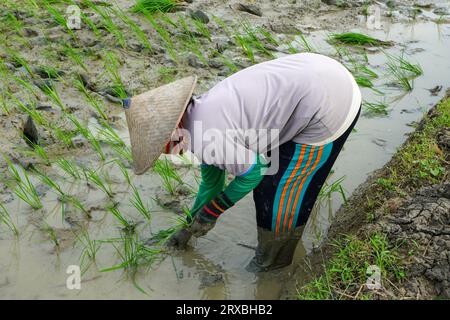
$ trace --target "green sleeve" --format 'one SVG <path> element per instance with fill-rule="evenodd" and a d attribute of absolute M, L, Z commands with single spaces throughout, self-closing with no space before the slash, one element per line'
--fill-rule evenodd
<path fill-rule="evenodd" d="M 260 184 L 264 176 L 264 171 L 267 167 L 267 166 L 258 154 L 256 163 L 245 173 L 243 175 L 237 176 L 234 179 L 227 187 L 224 191 L 224 194 L 230 199 L 233 204 L 241 199 Z"/>
<path fill-rule="evenodd" d="M 225 171 L 219 168 L 212 165 L 201 164 L 201 181 L 196 199 L 193 206 L 191 210 L 191 214 L 194 215 L 206 204 L 216 197 L 224 188 L 225 176 Z"/>

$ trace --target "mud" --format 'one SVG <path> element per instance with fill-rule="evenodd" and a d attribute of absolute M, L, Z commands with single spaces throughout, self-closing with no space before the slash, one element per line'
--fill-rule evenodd
<path fill-rule="evenodd" d="M 73 292 L 65 289 L 65 268 L 71 264 L 78 264 L 83 247 L 75 238 L 80 230 L 87 230 L 93 239 L 102 240 L 117 237 L 119 228 L 105 208 L 114 203 L 138 225 L 140 235 L 144 239 L 171 226 L 183 207 L 192 204 L 194 194 L 181 190 L 173 197 L 165 192 L 157 175 L 151 172 L 141 177 L 131 176 L 141 195 L 150 204 L 153 219 L 149 225 L 129 205 L 130 191 L 117 167 L 99 161 L 86 139 L 79 135 L 72 137 L 73 147 L 64 146 L 49 130 L 39 125 L 31 132 L 50 156 L 51 161 L 61 158 L 73 159 L 80 165 L 95 168 L 108 175 L 114 195 L 114 201 L 91 184 L 71 181 L 57 168 L 47 166 L 42 159 L 30 153 L 30 148 L 21 135 L 28 121 L 22 112 L 0 112 L 0 138 L 2 151 L 16 163 L 27 169 L 35 167 L 45 170 L 84 204 L 89 216 L 81 214 L 71 206 L 67 206 L 65 220 L 61 219 L 59 197 L 33 177 L 45 208 L 35 211 L 31 210 L 14 195 L 4 184 L 0 183 L 0 199 L 14 216 L 17 225 L 22 232 L 18 240 L 0 230 L 0 298 L 145 298 L 121 272 L 102 273 L 97 270 L 116 264 L 119 258 L 112 245 L 102 244 L 96 268 L 91 267 L 83 278 L 83 291 Z M 299 31 L 309 37 L 321 52 L 337 57 L 325 40 L 330 32 L 356 30 L 395 42 L 392 52 L 399 53 L 405 50 L 424 65 L 425 75 L 416 79 L 413 93 L 405 94 L 395 88 L 385 89 L 392 109 L 388 117 L 362 119 L 335 166 L 336 178 L 347 175 L 344 186 L 349 193 L 366 179 L 366 175 L 384 164 L 404 139 L 403 134 L 413 130 L 405 125 L 418 119 L 424 111 L 437 101 L 442 93 L 437 88 L 435 97 L 427 90 L 449 85 L 448 41 L 450 27 L 445 23 L 450 16 L 441 13 L 448 9 L 448 0 L 422 4 L 420 11 L 412 10 L 413 1 L 396 1 L 396 6 L 391 8 L 381 1 L 383 26 L 376 30 L 367 30 L 362 1 L 346 1 L 349 5 L 343 8 L 338 3 L 313 0 L 300 1 L 282 0 L 273 1 L 241 2 L 251 13 L 235 9 L 239 1 L 217 1 L 198 0 L 183 5 L 179 12 L 168 14 L 175 20 L 175 14 L 194 15 L 207 22 L 212 34 L 212 43 L 197 35 L 205 49 L 215 48 L 242 68 L 252 64 L 214 21 L 213 15 L 220 16 L 229 26 L 245 20 L 256 26 L 264 26 L 283 44 L 278 47 L 267 45 L 276 57 L 288 53 L 287 45 Z M 90 93 L 103 104 L 108 121 L 124 140 L 128 142 L 126 124 L 111 81 L 105 74 L 104 51 L 112 51 L 117 55 L 120 74 L 128 93 L 135 94 L 191 73 L 196 73 L 200 80 L 196 93 L 200 94 L 232 72 L 229 67 L 215 56 L 207 56 L 203 62 L 190 52 L 179 52 L 178 62 L 174 61 L 149 23 L 139 16 L 132 16 L 152 39 L 153 52 L 147 52 L 133 34 L 126 34 L 126 44 L 123 49 L 106 30 L 97 14 L 88 13 L 101 32 L 97 39 L 87 27 L 77 31 L 78 42 L 74 42 L 50 16 L 33 17 L 20 8 L 12 12 L 5 10 L 0 15 L 11 13 L 27 27 L 20 32 L 4 29 L 0 55 L 7 68 L 16 76 L 25 78 L 36 86 L 35 95 L 28 99 L 30 93 L 16 84 L 7 82 L 0 84 L 2 92 L 7 86 L 12 94 L 36 102 L 36 107 L 49 121 L 69 135 L 74 132 L 75 127 L 62 116 L 58 106 L 37 88 L 53 87 L 57 90 L 70 113 L 92 129 L 98 126 L 98 114 L 91 109 L 72 83 L 74 78 L 80 79 Z M 137 282 L 145 288 L 151 298 L 208 299 L 229 298 L 244 299 L 278 298 L 283 283 L 278 280 L 285 273 L 289 278 L 290 270 L 258 275 L 243 270 L 253 256 L 256 242 L 256 229 L 253 203 L 250 195 L 229 211 L 207 236 L 192 242 L 186 252 L 178 252 L 155 264 L 151 270 L 138 275 Z M 299 257 L 322 241 L 335 210 L 342 201 L 334 195 L 311 219 L 301 246 L 297 249 Z M 198 171 L 176 159 L 178 171 L 186 182 L 195 188 Z M 64 41 L 79 51 L 86 65 L 86 71 L 71 61 L 64 52 Z M 17 49 L 37 72 L 31 77 L 26 68 L 8 54 L 6 47 Z M 384 73 L 382 55 L 377 50 L 367 50 L 370 66 Z M 131 0 L 118 0 L 121 9 L 128 9 L 135 2 Z M 58 240 L 56 246 L 45 225 L 52 226 Z M 49 74 L 41 66 L 50 66 L 56 69 L 58 77 Z M 170 37 L 177 38 L 180 30 L 168 26 Z M 372 91 L 363 89 L 366 99 L 378 99 Z M 0 175 L 6 172 L 6 162 L 0 156 Z M 117 156 L 105 146 L 106 159 Z M 269 59 L 256 53 L 256 62 Z M 19 41 L 23 36 L 28 40 L 31 48 Z"/>
<path fill-rule="evenodd" d="M 386 234 L 392 242 L 399 241 L 414 241 L 416 245 L 414 249 L 416 253 L 411 258 L 404 262 L 406 272 L 409 280 L 399 288 L 397 295 L 404 298 L 417 299 L 440 297 L 450 299 L 450 180 L 442 184 L 424 188 L 407 197 L 400 206 L 391 216 L 381 219 L 370 231 L 380 231 Z M 406 258 L 408 252 L 402 252 Z"/>

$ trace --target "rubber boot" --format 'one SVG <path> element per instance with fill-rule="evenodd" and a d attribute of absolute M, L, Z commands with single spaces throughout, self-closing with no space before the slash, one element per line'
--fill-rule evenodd
<path fill-rule="evenodd" d="M 291 232 L 276 236 L 274 232 L 267 230 L 258 227 L 257 231 L 258 235 L 258 245 L 256 249 L 255 256 L 246 268 L 247 271 L 252 272 L 261 272 L 273 270 L 285 267 L 291 264 L 292 262 L 296 247 L 303 233 L 304 225 Z"/>

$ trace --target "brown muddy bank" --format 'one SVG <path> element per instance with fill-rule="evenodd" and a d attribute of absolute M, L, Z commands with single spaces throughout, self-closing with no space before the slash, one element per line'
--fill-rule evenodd
<path fill-rule="evenodd" d="M 332 280 L 329 285 L 339 299 L 355 299 L 365 295 L 377 299 L 450 299 L 450 142 L 449 118 L 450 102 L 450 90 L 445 98 L 428 112 L 392 159 L 381 169 L 374 172 L 367 181 L 358 187 L 346 204 L 339 209 L 331 226 L 325 243 L 298 263 L 293 274 L 297 280 L 293 286 L 291 277 L 282 298 L 291 299 L 296 297 L 299 289 L 307 287 L 313 281 L 324 275 L 329 259 L 333 259 L 340 254 L 339 242 L 335 241 L 352 234 L 360 241 L 366 241 L 371 234 L 385 234 L 392 247 L 383 250 L 395 250 L 404 278 L 397 282 L 390 274 L 382 281 L 383 287 L 375 291 L 370 291 L 364 283 L 360 283 L 358 291 L 339 292 Z M 407 151 L 415 148 L 421 136 L 426 136 L 427 144 L 441 160 L 441 173 L 436 180 L 413 172 L 405 172 L 404 161 L 408 156 Z M 386 181 L 400 175 L 405 175 L 397 185 L 386 188 Z M 437 126 L 433 128 L 431 136 L 428 130 L 432 121 L 436 121 Z M 379 182 L 385 182 L 382 187 Z"/>

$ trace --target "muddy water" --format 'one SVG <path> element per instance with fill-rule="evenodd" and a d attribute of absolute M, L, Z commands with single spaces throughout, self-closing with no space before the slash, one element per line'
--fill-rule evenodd
<path fill-rule="evenodd" d="M 61 221 L 61 208 L 54 193 L 46 192 L 42 200 L 46 210 L 30 211 L 24 203 L 13 201 L 5 203 L 8 210 L 13 213 L 21 233 L 19 239 L 12 239 L 6 232 L 0 231 L 0 298 L 65 298 L 170 299 L 250 299 L 277 298 L 281 287 L 280 277 L 285 278 L 289 271 L 259 275 L 248 273 L 243 269 L 253 256 L 252 246 L 256 246 L 256 233 L 254 208 L 250 194 L 220 219 L 216 227 L 206 237 L 199 239 L 185 252 L 175 253 L 154 266 L 150 272 L 139 274 L 136 281 L 149 295 L 143 295 L 121 271 L 107 272 L 97 272 L 93 266 L 83 275 L 82 290 L 70 290 L 66 288 L 66 266 L 79 264 L 81 247 L 75 240 L 76 225 L 88 229 L 92 239 L 104 239 L 118 237 L 118 224 L 98 206 L 109 201 L 105 194 L 86 185 L 69 180 L 62 183 L 63 187 L 77 195 L 86 203 L 93 217 L 89 223 L 69 207 L 65 210 L 71 224 Z M 390 87 L 381 88 L 391 109 L 387 117 L 362 117 L 356 127 L 357 131 L 351 135 L 334 168 L 335 172 L 332 180 L 346 175 L 343 185 L 349 194 L 366 178 L 367 174 L 386 163 L 395 150 L 405 139 L 405 134 L 413 130 L 408 124 L 419 119 L 430 106 L 437 102 L 442 93 L 432 97 L 427 89 L 440 85 L 450 87 L 450 25 L 429 23 L 385 25 L 383 30 L 355 30 L 373 35 L 379 38 L 404 44 L 404 48 L 397 46 L 386 51 L 399 54 L 403 48 L 412 62 L 420 62 L 425 74 L 414 81 L 414 90 L 406 95 L 401 90 Z M 109 174 L 113 191 L 121 209 L 129 218 L 142 222 L 139 226 L 142 235 L 170 226 L 175 213 L 152 204 L 153 220 L 151 224 L 146 224 L 128 203 L 129 192 L 118 168 L 112 164 L 105 166 L 104 171 Z M 330 207 L 324 206 L 313 215 L 303 238 L 303 244 L 298 249 L 297 257 L 322 241 L 332 218 L 332 214 L 342 202 L 338 196 L 333 196 Z M 161 193 L 159 178 L 152 175 L 133 178 L 143 198 L 150 199 Z M 97 262 L 99 268 L 110 267 L 119 261 L 113 246 L 105 242 L 98 253 Z M 334 52 L 323 40 L 327 33 L 319 30 L 308 37 L 321 52 Z M 370 66 L 380 74 L 385 74 L 384 55 L 380 53 L 369 53 Z M 61 240 L 58 251 L 44 232 L 38 231 L 44 222 L 53 227 Z M 382 99 L 370 90 L 363 90 L 364 99 L 372 102 Z M 192 170 L 182 169 L 181 172 L 189 183 L 194 184 Z M 87 155 L 80 157 L 87 162 L 96 160 Z M 386 77 L 382 76 L 378 83 L 388 82 Z"/>

